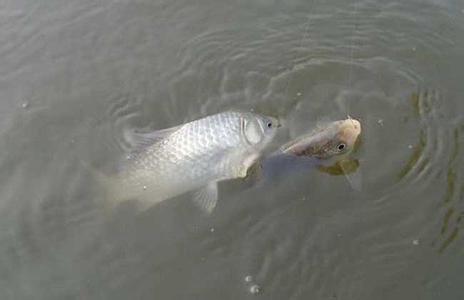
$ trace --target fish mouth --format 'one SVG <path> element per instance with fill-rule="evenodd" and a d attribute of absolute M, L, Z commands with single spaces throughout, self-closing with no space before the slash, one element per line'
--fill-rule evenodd
<path fill-rule="evenodd" d="M 342 121 L 341 120 L 339 137 L 350 145 L 354 145 L 361 133 L 361 124 L 358 120 L 350 118 L 347 119 Z"/>

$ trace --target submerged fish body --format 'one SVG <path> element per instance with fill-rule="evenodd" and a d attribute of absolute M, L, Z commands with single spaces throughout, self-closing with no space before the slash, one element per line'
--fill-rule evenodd
<path fill-rule="evenodd" d="M 277 119 L 249 112 L 224 112 L 184 124 L 180 126 L 140 135 L 141 147 L 125 162 L 117 176 L 116 180 L 112 180 L 110 197 L 112 201 L 118 202 L 131 199 L 141 200 L 146 208 L 169 198 L 194 190 L 198 190 L 194 199 L 198 206 L 207 212 L 211 212 L 215 208 L 217 197 L 217 182 L 226 179 L 245 177 L 248 169 L 258 158 L 262 149 L 272 140 L 279 125 Z"/>

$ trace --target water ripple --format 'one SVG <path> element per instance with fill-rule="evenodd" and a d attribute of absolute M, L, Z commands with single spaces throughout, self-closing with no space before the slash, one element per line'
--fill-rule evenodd
<path fill-rule="evenodd" d="M 381 282 L 386 291 L 395 286 L 395 279 L 409 273 L 411 269 L 425 271 L 428 266 L 415 257 L 432 257 L 431 248 L 441 253 L 458 239 L 462 212 L 462 195 L 459 142 L 463 131 L 444 107 L 448 96 L 446 89 L 430 84 L 430 61 L 439 64 L 456 47 L 455 32 L 452 22 L 445 22 L 440 33 L 430 24 L 432 19 L 441 19 L 448 12 L 427 6 L 414 7 L 421 12 L 411 16 L 408 4 L 399 3 L 379 4 L 364 1 L 357 4 L 312 15 L 303 13 L 290 16 L 283 14 L 264 20 L 262 26 L 248 27 L 243 23 L 239 28 L 207 32 L 193 38 L 178 52 L 183 61 L 170 77 L 172 98 L 179 104 L 187 98 L 202 99 L 201 104 L 194 101 L 189 110 L 216 111 L 232 107 L 251 107 L 285 116 L 292 135 L 297 135 L 318 122 L 324 114 L 329 120 L 348 114 L 361 119 L 363 126 L 363 146 L 359 153 L 360 169 L 366 179 L 365 190 L 355 197 L 345 190 L 337 192 L 331 187 L 341 183 L 318 178 L 294 179 L 271 188 L 266 193 L 266 200 L 247 207 L 248 214 L 234 215 L 235 224 L 226 224 L 222 230 L 230 229 L 227 255 L 238 255 L 243 274 L 251 274 L 263 288 L 263 294 L 269 293 L 275 298 L 297 299 L 307 294 L 322 299 L 342 297 L 349 299 L 374 298 L 380 295 L 363 288 L 367 285 Z M 307 187 L 309 179 L 315 181 L 319 190 Z M 338 204 L 319 203 L 318 199 L 330 199 Z M 234 239 L 234 232 L 240 232 L 240 239 Z M 432 246 L 432 236 L 439 236 Z M 248 195 L 250 202 L 258 197 Z M 442 161 L 450 161 L 447 167 Z M 336 290 L 332 282 L 338 282 Z"/>

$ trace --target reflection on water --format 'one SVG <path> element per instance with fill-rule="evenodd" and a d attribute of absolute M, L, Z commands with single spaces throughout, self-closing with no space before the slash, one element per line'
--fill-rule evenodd
<path fill-rule="evenodd" d="M 401 171 L 399 175 L 400 180 L 410 173 L 414 171 L 414 176 L 420 176 L 431 162 L 434 156 L 443 162 L 440 167 L 436 166 L 437 176 L 442 178 L 446 178 L 445 183 L 446 188 L 443 198 L 443 203 L 444 209 L 439 212 L 444 215 L 440 231 L 440 237 L 431 243 L 438 248 L 438 252 L 441 253 L 447 249 L 451 244 L 457 240 L 461 221 L 463 213 L 459 190 L 461 185 L 458 179 L 462 176 L 460 172 L 462 168 L 460 168 L 460 147 L 462 136 L 462 128 L 454 127 L 452 123 L 445 127 L 441 125 L 444 120 L 440 115 L 440 106 L 445 101 L 437 90 L 427 90 L 412 94 L 411 99 L 414 110 L 419 118 L 423 127 L 420 131 L 419 143 L 413 147 L 413 151 L 405 166 Z M 427 149 L 434 146 L 432 151 Z M 433 157 L 426 157 L 430 155 Z"/>
<path fill-rule="evenodd" d="M 402 179 L 415 167 L 419 160 L 422 156 L 422 152 L 423 152 L 426 145 L 426 141 L 425 134 L 422 130 L 420 133 L 419 141 L 418 145 L 410 147 L 415 150 L 413 150 L 413 152 L 410 157 L 403 169 L 401 170 L 399 174 L 399 179 L 401 180 Z M 422 165 L 426 164 L 425 160 Z"/>
<path fill-rule="evenodd" d="M 452 141 L 454 145 L 447 167 L 448 167 L 446 174 L 447 189 L 443 201 L 443 205 L 448 208 L 443 218 L 443 224 L 440 231 L 440 242 L 436 241 L 434 243 L 439 243 L 439 252 L 441 253 L 447 249 L 451 244 L 457 240 L 460 228 L 461 228 L 460 222 L 464 216 L 464 207 L 462 202 L 464 199 L 464 185 L 462 181 L 462 170 L 460 161 L 461 160 L 460 155 L 464 124 L 459 128 L 455 128 L 452 137 L 453 137 Z"/>
<path fill-rule="evenodd" d="M 334 165 L 330 166 L 323 166 L 319 167 L 319 170 L 325 173 L 335 176 L 344 175 L 354 173 L 358 170 L 360 164 L 359 160 L 355 159 L 345 159 L 335 163 Z"/>

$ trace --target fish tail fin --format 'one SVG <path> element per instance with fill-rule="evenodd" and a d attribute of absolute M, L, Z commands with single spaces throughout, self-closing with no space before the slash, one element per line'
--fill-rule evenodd
<path fill-rule="evenodd" d="M 81 161 L 83 168 L 89 173 L 92 178 L 97 184 L 98 188 L 102 190 L 101 194 L 99 194 L 101 202 L 100 203 L 105 211 L 108 212 L 112 212 L 121 201 L 121 198 L 117 196 L 119 195 L 118 189 L 119 185 L 116 179 L 100 171 L 93 166 L 87 162 Z"/>

